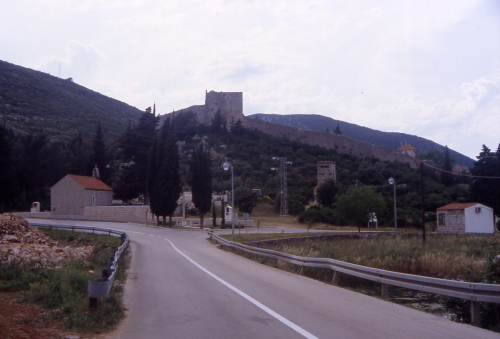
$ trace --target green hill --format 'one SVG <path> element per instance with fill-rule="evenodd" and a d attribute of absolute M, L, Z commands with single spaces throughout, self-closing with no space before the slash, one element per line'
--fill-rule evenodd
<path fill-rule="evenodd" d="M 135 122 L 141 114 L 141 110 L 88 89 L 75 83 L 70 79 L 64 80 L 48 74 L 8 63 L 0 60 L 0 120 L 5 121 L 19 130 L 30 133 L 46 132 L 52 139 L 66 141 L 81 132 L 87 139 L 94 135 L 98 119 L 100 120 L 106 140 L 114 140 L 126 129 L 129 120 Z"/>
<path fill-rule="evenodd" d="M 383 145 L 388 146 L 393 149 L 397 149 L 404 144 L 407 143 L 416 148 L 418 153 L 428 152 L 435 150 L 440 152 L 444 151 L 445 147 L 427 139 L 413 135 L 403 133 L 389 132 L 384 132 L 319 115 L 311 114 L 297 114 L 283 115 L 258 113 L 249 116 L 249 118 L 256 118 L 275 123 L 319 132 L 327 130 L 333 132 L 338 124 L 342 134 L 351 138 L 369 143 L 375 145 Z M 450 150 L 451 157 L 455 159 L 458 164 L 466 165 L 470 168 L 473 167 L 473 159 L 455 151 Z"/>

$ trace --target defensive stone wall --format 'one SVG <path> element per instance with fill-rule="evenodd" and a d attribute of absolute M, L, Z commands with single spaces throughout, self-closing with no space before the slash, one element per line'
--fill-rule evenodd
<path fill-rule="evenodd" d="M 244 117 L 242 120 L 244 126 L 248 128 L 254 128 L 267 134 L 284 137 L 289 139 L 303 142 L 309 144 L 337 150 L 340 153 L 346 153 L 361 157 L 377 158 L 383 161 L 386 160 L 392 161 L 397 160 L 403 162 L 409 163 L 411 167 L 416 168 L 418 165 L 414 159 L 404 154 L 401 154 L 387 146 L 379 146 L 356 140 L 343 135 L 326 132 L 316 132 L 273 123 L 259 119 L 255 119 Z"/>
<path fill-rule="evenodd" d="M 250 128 L 254 128 L 263 132 L 269 134 L 303 142 L 309 144 L 337 150 L 340 153 L 345 153 L 360 157 L 378 158 L 383 161 L 386 160 L 392 161 L 397 160 L 402 162 L 409 163 L 411 167 L 416 168 L 418 165 L 414 158 L 404 154 L 399 153 L 387 146 L 379 146 L 356 140 L 343 135 L 326 132 L 316 132 L 273 123 L 258 119 L 247 118 L 243 114 L 243 92 L 219 92 L 211 91 L 206 93 L 205 105 L 196 105 L 173 112 L 178 113 L 189 111 L 196 113 L 200 122 L 209 125 L 213 116 L 219 111 L 223 117 L 227 120 L 228 127 L 234 122 L 241 118 L 244 127 Z M 167 115 L 160 116 L 159 127 L 163 124 Z"/>

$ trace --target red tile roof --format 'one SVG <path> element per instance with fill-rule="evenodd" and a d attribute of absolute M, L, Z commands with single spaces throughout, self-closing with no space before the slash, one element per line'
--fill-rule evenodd
<path fill-rule="evenodd" d="M 406 144 L 397 149 L 398 151 L 409 150 L 415 150 L 417 149 L 408 144 Z"/>
<path fill-rule="evenodd" d="M 479 204 L 481 204 L 476 202 L 474 203 L 454 203 L 443 206 L 437 209 L 438 210 L 462 210 Z"/>
<path fill-rule="evenodd" d="M 97 190 L 112 191 L 113 189 L 100 180 L 94 177 L 93 177 L 74 175 L 69 174 L 68 176 L 74 180 L 86 189 L 93 190 Z"/>

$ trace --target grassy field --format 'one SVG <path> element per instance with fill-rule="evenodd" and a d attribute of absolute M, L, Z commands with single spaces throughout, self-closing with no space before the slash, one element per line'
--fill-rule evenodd
<path fill-rule="evenodd" d="M 121 243 L 120 238 L 103 235 L 94 235 L 87 233 L 79 233 L 61 230 L 55 230 L 41 229 L 46 235 L 59 242 L 59 246 L 71 246 L 75 247 L 92 245 L 96 247 L 88 260 L 72 260 L 64 262 L 63 266 L 58 268 L 43 269 L 26 266 L 19 266 L 3 267 L 0 271 L 0 292 L 17 292 L 19 302 L 32 302 L 40 305 L 49 312 L 51 318 L 60 320 L 65 327 L 83 333 L 104 331 L 112 328 L 124 314 L 122 303 L 123 284 L 125 277 L 126 262 L 124 258 L 120 259 L 117 273 L 114 285 L 108 297 L 99 299 L 99 304 L 97 310 L 89 310 L 87 289 L 88 281 L 101 277 L 101 269 L 107 268 L 109 257 Z"/>

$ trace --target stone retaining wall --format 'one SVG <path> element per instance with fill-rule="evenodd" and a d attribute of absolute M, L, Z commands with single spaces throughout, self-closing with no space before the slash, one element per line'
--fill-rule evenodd
<path fill-rule="evenodd" d="M 84 210 L 84 220 L 103 221 L 126 222 L 137 223 L 141 223 L 145 224 L 146 222 L 153 223 L 156 221 L 152 219 L 151 213 L 148 213 L 149 209 L 148 205 L 143 206 L 87 206 Z"/>

